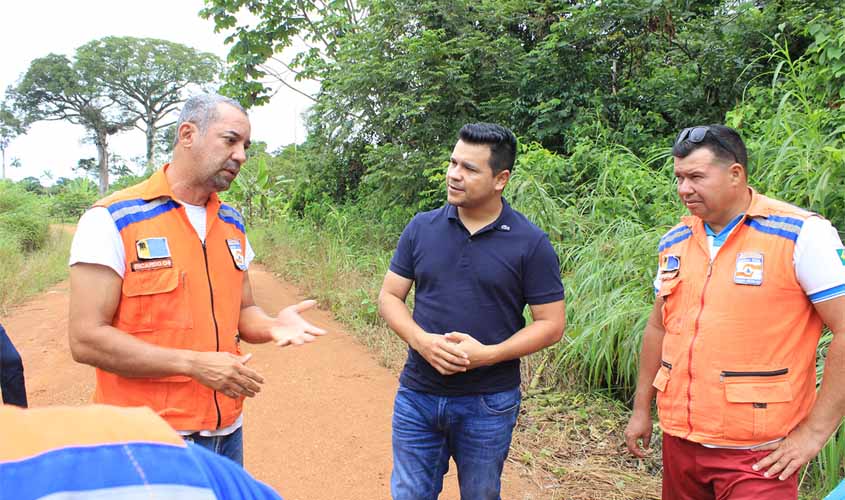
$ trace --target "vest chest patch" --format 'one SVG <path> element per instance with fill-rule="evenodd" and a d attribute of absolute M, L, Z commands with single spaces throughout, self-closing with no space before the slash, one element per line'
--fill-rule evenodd
<path fill-rule="evenodd" d="M 240 240 L 236 239 L 227 239 L 226 242 L 236 268 L 242 271 L 246 271 L 247 270 L 245 259 Z"/>
<path fill-rule="evenodd" d="M 170 258 L 171 256 L 167 239 L 166 237 L 152 237 L 141 239 L 136 241 L 136 248 L 137 258 L 140 260 L 150 260 Z"/>
<path fill-rule="evenodd" d="M 845 266 L 845 248 L 839 248 L 841 249 L 837 249 L 837 253 L 843 266 Z"/>
<path fill-rule="evenodd" d="M 759 286 L 763 284 L 763 254 L 759 252 L 744 252 L 737 255 L 734 279 L 735 284 Z"/>
<path fill-rule="evenodd" d="M 674 255 L 664 255 L 661 264 L 659 271 L 659 278 L 662 280 L 668 280 L 674 278 L 679 274 L 680 266 L 680 256 Z"/>

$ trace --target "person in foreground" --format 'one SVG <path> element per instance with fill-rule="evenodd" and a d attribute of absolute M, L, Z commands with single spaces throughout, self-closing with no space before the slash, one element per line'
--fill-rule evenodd
<path fill-rule="evenodd" d="M 81 407 L 49 407 L 26 410 L 11 406 L 0 406 L 0 484 L 0 498 L 19 500 L 33 500 L 43 498 L 95 498 L 100 500 L 121 499 L 201 500 L 222 499 L 257 500 L 281 500 L 280 496 L 268 486 L 252 478 L 242 467 L 193 443 L 187 443 L 165 422 L 148 408 L 124 408 L 102 405 L 90 405 Z"/>
<path fill-rule="evenodd" d="M 519 358 L 558 342 L 565 328 L 564 290 L 560 278 L 558 259 L 547 235 L 509 205 L 501 195 L 514 168 L 516 139 L 508 129 L 495 124 L 475 123 L 462 127 L 447 170 L 447 204 L 442 208 L 416 215 L 403 231 L 379 295 L 379 311 L 391 329 L 410 345 L 395 402 L 392 435 L 394 467 L 390 484 L 393 499 L 437 499 L 451 456 L 456 462 L 462 498 L 475 500 L 500 499 L 500 479 L 521 401 Z M 404 302 L 412 286 L 416 286 L 413 316 Z M 526 327 L 522 312 L 528 303 L 534 322 Z"/>
<path fill-rule="evenodd" d="M 161 415 L 169 424 L 187 438 L 243 464 L 242 404 L 245 397 L 255 397 L 265 379 L 247 365 L 251 355 L 241 353 L 240 340 L 252 343 L 276 342 L 280 346 L 310 342 L 326 332 L 305 321 L 299 313 L 314 306 L 313 300 L 286 307 L 275 317 L 268 316 L 254 301 L 247 268 L 254 255 L 246 237 L 242 215 L 217 197 L 237 176 L 250 143 L 250 125 L 246 113 L 236 101 L 217 95 L 201 94 L 188 99 L 180 115 L 172 161 L 143 182 L 99 201 L 81 217 L 71 248 L 69 344 L 75 360 L 96 367 L 95 402 L 123 406 L 147 406 Z"/>
<path fill-rule="evenodd" d="M 678 194 L 690 213 L 659 241 L 659 268 L 654 285 L 657 297 L 643 337 L 638 381 L 633 413 L 624 434 L 631 454 L 642 458 L 652 436 L 651 402 L 656 394 L 659 420 L 663 433 L 663 499 L 796 499 L 799 469 L 818 453 L 845 414 L 845 286 L 845 251 L 836 230 L 821 216 L 759 194 L 748 186 L 747 149 L 736 131 L 720 124 L 683 129 L 672 149 Z M 816 349 L 824 324 L 835 334 L 826 359 L 822 385 L 816 394 Z"/>
<path fill-rule="evenodd" d="M 19 353 L 12 342 L 2 324 L 0 324 L 0 398 L 2 398 L 2 403 L 14 405 L 25 408 L 27 407 L 27 397 L 25 383 L 23 362 Z"/>

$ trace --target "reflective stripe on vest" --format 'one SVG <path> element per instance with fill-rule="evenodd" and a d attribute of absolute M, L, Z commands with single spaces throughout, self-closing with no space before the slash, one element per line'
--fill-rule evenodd
<path fill-rule="evenodd" d="M 711 264 L 703 222 L 696 217 L 684 217 L 682 224 L 668 232 L 659 245 L 661 262 L 679 262 L 679 270 L 660 273 L 661 283 L 658 294 L 664 301 L 662 309 L 665 332 L 662 351 L 662 363 L 653 384 L 658 390 L 658 409 L 661 427 L 669 434 L 696 442 L 721 446 L 748 446 L 784 437 L 809 413 L 815 398 L 815 352 L 823 323 L 796 279 L 793 261 L 794 245 L 805 219 L 813 214 L 758 194 L 752 190 L 752 203 L 743 220 L 728 237 Z"/>
<path fill-rule="evenodd" d="M 237 338 L 243 280 L 243 252 L 246 247 L 243 218 L 236 210 L 221 203 L 216 194 L 212 194 L 207 204 L 206 241 L 204 246 L 191 225 L 183 208 L 174 198 L 165 175 L 167 165 L 146 181 L 110 196 L 96 204 L 108 209 L 121 235 L 126 256 L 121 298 L 112 325 L 142 340 L 164 347 L 207 352 L 220 351 L 240 355 Z M 242 398 L 235 400 L 222 395 L 186 376 L 175 376 L 156 378 L 127 378 L 98 369 L 94 402 L 123 406 L 149 406 L 178 430 L 210 430 L 232 425 L 241 413 Z"/>
<path fill-rule="evenodd" d="M 177 498 L 189 500 L 210 500 L 217 498 L 203 470 L 189 454 L 185 443 L 168 424 L 147 408 L 118 408 L 101 404 L 81 407 L 57 407 L 30 409 L 0 406 L 0 497 L 19 500 L 46 498 L 96 498 L 100 500 L 134 498 Z"/>

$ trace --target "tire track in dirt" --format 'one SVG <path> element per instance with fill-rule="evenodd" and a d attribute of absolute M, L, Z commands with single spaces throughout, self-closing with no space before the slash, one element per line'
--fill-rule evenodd
<path fill-rule="evenodd" d="M 314 343 L 300 347 L 279 348 L 271 344 L 242 346 L 243 351 L 255 353 L 249 364 L 266 378 L 261 394 L 245 403 L 245 467 L 257 478 L 273 486 L 287 500 L 388 500 L 391 465 L 390 426 L 394 394 L 398 385 L 396 376 L 377 362 L 326 310 L 312 310 L 305 314 L 308 319 L 331 332 Z M 67 337 L 68 283 L 62 282 L 41 295 L 10 310 L 7 317 L 0 318 L 24 359 L 27 388 L 31 406 L 60 405 L 80 405 L 90 402 L 94 379 L 94 369 L 74 362 L 69 352 Z M 296 288 L 279 280 L 256 264 L 249 272 L 257 303 L 270 313 L 303 298 Z M 521 476 L 517 466 L 507 462 L 503 479 L 503 499 L 538 500 L 544 497 L 529 479 Z M 441 500 L 459 499 L 455 469 L 453 463 L 445 480 Z"/>

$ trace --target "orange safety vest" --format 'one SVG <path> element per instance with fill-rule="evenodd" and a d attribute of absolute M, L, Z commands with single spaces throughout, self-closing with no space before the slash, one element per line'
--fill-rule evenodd
<path fill-rule="evenodd" d="M 94 205 L 108 208 L 121 235 L 125 251 L 125 269 L 120 300 L 111 326 L 147 342 L 163 347 L 206 352 L 227 352 L 240 355 L 237 328 L 240 314 L 246 244 L 243 220 L 239 213 L 225 204 L 213 192 L 207 204 L 206 240 L 204 245 L 191 225 L 183 207 L 175 199 L 165 177 L 166 165 L 146 181 L 111 195 Z M 147 406 L 157 412 L 176 430 L 209 430 L 223 428 L 233 424 L 241 413 L 243 398 L 233 399 L 219 393 L 187 376 L 172 376 L 157 378 L 129 378 L 97 368 L 94 402 L 122 406 Z"/>
<path fill-rule="evenodd" d="M 668 434 L 695 442 L 723 446 L 750 446 L 784 437 L 807 416 L 815 401 L 815 354 L 823 323 L 797 280 L 793 260 L 795 242 L 805 220 L 814 214 L 761 195 L 752 190 L 752 199 L 749 209 L 728 237 L 711 264 L 706 234 L 702 220 L 694 216 L 687 216 L 660 240 L 659 296 L 664 300 L 662 309 L 664 330 L 661 366 L 654 380 L 661 428 Z"/>
<path fill-rule="evenodd" d="M 81 407 L 54 407 L 27 409 L 0 405 L 0 450 L 0 463 L 18 461 L 37 456 L 52 450 L 75 447 L 84 448 L 106 444 L 135 442 L 158 443 L 184 448 L 185 444 L 181 437 L 168 425 L 147 408 L 118 408 L 102 405 L 93 405 Z"/>

